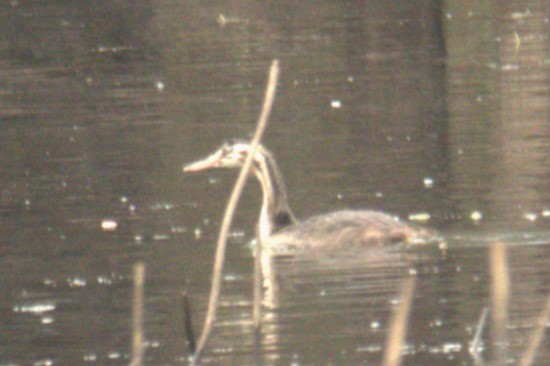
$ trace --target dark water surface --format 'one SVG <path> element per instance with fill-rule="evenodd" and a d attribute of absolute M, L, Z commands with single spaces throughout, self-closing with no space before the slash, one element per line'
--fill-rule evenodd
<path fill-rule="evenodd" d="M 287 183 L 291 204 L 299 217 L 346 208 L 375 208 L 410 219 L 423 218 L 446 236 L 449 250 L 376 250 L 354 259 L 322 258 L 274 261 L 274 286 L 265 289 L 263 337 L 259 346 L 254 341 L 251 318 L 252 256 L 249 246 L 259 211 L 260 192 L 256 182 L 249 182 L 239 207 L 229 244 L 221 308 L 204 363 L 212 365 L 379 365 L 389 322 L 402 280 L 415 273 L 417 280 L 405 351 L 405 365 L 473 365 L 468 349 L 482 310 L 490 304 L 489 247 L 495 240 L 507 243 L 511 283 L 508 330 L 510 365 L 519 360 L 550 291 L 550 154 L 548 2 L 540 0 L 459 3 L 430 1 L 225 2 L 221 1 L 10 1 L 0 4 L 0 365 L 123 365 L 129 363 L 132 265 L 140 260 L 146 263 L 146 365 L 176 365 L 188 363 L 179 294 L 189 292 L 197 331 L 204 316 L 210 282 L 210 271 L 219 223 L 236 174 L 227 170 L 184 176 L 180 166 L 212 151 L 226 138 L 251 136 L 260 108 L 267 71 L 273 57 L 281 60 L 282 73 L 275 108 L 264 141 L 277 157 Z M 537 355 L 535 365 L 550 365 L 548 336 Z M 486 361 L 494 354 L 488 325 L 483 334 Z"/>

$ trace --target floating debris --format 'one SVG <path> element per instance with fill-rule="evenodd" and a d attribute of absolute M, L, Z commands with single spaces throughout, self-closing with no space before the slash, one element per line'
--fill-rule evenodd
<path fill-rule="evenodd" d="M 545 217 L 550 217 L 550 210 L 543 210 L 542 212 L 542 216 Z"/>
<path fill-rule="evenodd" d="M 372 321 L 370 324 L 370 328 L 372 329 L 376 329 L 380 328 L 381 324 L 379 321 Z"/>
<path fill-rule="evenodd" d="M 199 240 L 202 236 L 202 230 L 200 228 L 196 228 L 194 231 L 195 239 Z"/>
<path fill-rule="evenodd" d="M 110 232 L 117 230 L 118 224 L 115 220 L 111 219 L 104 219 L 101 223 L 101 229 L 102 227 L 103 231 Z"/>
<path fill-rule="evenodd" d="M 165 85 L 162 81 L 157 81 L 156 83 L 156 87 L 159 92 L 160 92 L 164 91 Z"/>

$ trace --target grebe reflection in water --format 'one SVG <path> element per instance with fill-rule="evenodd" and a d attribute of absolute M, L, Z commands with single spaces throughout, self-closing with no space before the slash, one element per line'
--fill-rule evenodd
<path fill-rule="evenodd" d="M 255 152 L 251 170 L 259 181 L 263 192 L 263 199 L 258 226 L 262 247 L 274 255 L 285 255 L 310 251 L 326 251 L 331 252 L 363 250 L 369 248 L 395 244 L 412 245 L 440 242 L 439 238 L 434 231 L 402 222 L 387 214 L 381 212 L 368 210 L 345 210 L 316 216 L 300 221 L 295 218 L 288 204 L 285 186 L 273 155 L 264 147 L 260 145 Z M 238 168 L 242 166 L 251 149 L 250 143 L 242 141 L 234 141 L 223 145 L 215 152 L 206 158 L 183 167 L 184 172 L 194 172 L 217 168 Z"/>

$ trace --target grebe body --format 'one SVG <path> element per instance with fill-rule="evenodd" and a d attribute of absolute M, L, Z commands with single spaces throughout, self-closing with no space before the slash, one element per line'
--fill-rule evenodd
<path fill-rule="evenodd" d="M 258 226 L 262 246 L 274 254 L 282 254 L 297 253 L 309 250 L 326 250 L 330 251 L 351 250 L 395 244 L 412 245 L 430 243 L 438 240 L 436 233 L 432 230 L 405 223 L 383 212 L 364 210 L 346 210 L 315 216 L 302 221 L 297 220 L 290 209 L 287 199 L 285 186 L 273 155 L 264 147 L 260 145 L 255 152 L 251 170 L 261 184 L 263 197 Z M 184 167 L 184 172 L 194 172 L 217 168 L 241 168 L 250 150 L 249 142 L 236 141 L 225 144 L 214 153 L 207 157 Z"/>

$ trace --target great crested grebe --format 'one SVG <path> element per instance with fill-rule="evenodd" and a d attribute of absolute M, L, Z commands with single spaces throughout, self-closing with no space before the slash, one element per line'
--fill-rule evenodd
<path fill-rule="evenodd" d="M 264 147 L 260 145 L 257 149 L 253 160 L 251 170 L 259 181 L 263 192 L 263 201 L 258 225 L 262 247 L 269 249 L 274 253 L 286 254 L 310 249 L 343 250 L 347 248 L 356 249 L 394 244 L 402 244 L 409 245 L 430 243 L 439 240 L 435 232 L 429 229 L 419 227 L 399 221 L 390 215 L 381 212 L 366 210 L 346 210 L 315 216 L 303 221 L 297 221 L 288 204 L 285 186 L 273 155 Z M 242 166 L 251 148 L 250 143 L 243 141 L 235 141 L 222 145 L 216 152 L 205 158 L 183 167 L 183 172 L 194 172 L 217 168 L 238 168 Z"/>

